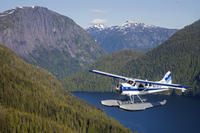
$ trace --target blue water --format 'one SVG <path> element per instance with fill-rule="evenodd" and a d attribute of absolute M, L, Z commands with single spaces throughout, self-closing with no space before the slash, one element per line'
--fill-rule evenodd
<path fill-rule="evenodd" d="M 112 117 L 117 120 L 123 125 L 128 128 L 129 128 L 133 131 L 137 131 L 140 133 L 200 133 L 200 99 L 190 98 L 186 97 L 164 96 L 158 95 L 148 96 L 147 98 L 155 101 L 160 100 L 167 99 L 167 103 L 163 106 L 161 106 L 144 110 L 145 111 L 130 112 L 122 110 L 116 107 L 107 107 L 100 104 L 101 99 L 102 100 L 109 99 L 115 99 L 119 97 L 120 96 L 114 93 L 102 93 L 82 92 L 74 92 L 73 94 L 78 97 L 93 105 L 97 106 L 103 109 L 107 115 Z"/>

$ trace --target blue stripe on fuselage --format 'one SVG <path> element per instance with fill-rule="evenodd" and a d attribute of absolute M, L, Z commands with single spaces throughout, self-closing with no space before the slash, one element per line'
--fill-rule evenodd
<path fill-rule="evenodd" d="M 167 89 L 169 88 L 138 88 L 126 87 L 122 86 L 122 91 L 139 91 L 146 90 L 144 91 L 154 90 L 158 90 Z"/>

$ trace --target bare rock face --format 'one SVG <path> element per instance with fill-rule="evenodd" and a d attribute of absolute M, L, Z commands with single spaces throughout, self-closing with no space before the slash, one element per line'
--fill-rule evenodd
<path fill-rule="evenodd" d="M 16 53 L 29 63 L 37 65 L 46 69 L 51 72 L 60 79 L 68 75 L 78 71 L 87 66 L 91 63 L 95 61 L 98 57 L 104 54 L 104 50 L 100 48 L 96 42 L 79 26 L 71 19 L 65 16 L 59 14 L 55 12 L 51 11 L 46 8 L 35 6 L 37 7 L 25 7 L 12 9 L 4 12 L 0 14 L 0 43 L 5 45 Z"/>

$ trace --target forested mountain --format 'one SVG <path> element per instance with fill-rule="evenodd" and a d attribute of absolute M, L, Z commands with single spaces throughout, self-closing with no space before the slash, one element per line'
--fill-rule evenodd
<path fill-rule="evenodd" d="M 54 76 L 45 70 L 31 65 L 26 63 L 21 59 L 13 52 L 4 46 L 0 45 L 0 102 L 0 132 L 5 133 L 13 132 L 28 133 L 37 133 L 41 132 L 52 133 L 96 133 L 108 132 L 117 133 L 126 133 L 131 131 L 121 126 L 118 122 L 111 118 L 107 117 L 105 113 L 101 109 L 94 107 L 75 97 L 68 92 L 62 88 L 61 84 L 56 79 Z"/>
<path fill-rule="evenodd" d="M 164 43 L 146 54 L 142 57 L 135 60 L 129 61 L 122 70 L 121 72 L 126 75 L 129 76 L 136 77 L 141 76 L 141 78 L 145 78 L 155 80 L 159 80 L 163 74 L 164 75 L 169 69 L 172 73 L 172 81 L 173 83 L 177 83 L 184 84 L 190 86 L 190 91 L 192 95 L 200 95 L 200 20 L 197 21 L 190 25 L 185 27 L 176 33 Z"/>
<path fill-rule="evenodd" d="M 101 24 L 92 26 L 86 29 L 87 31 L 104 49 L 106 52 L 111 53 L 122 50 L 123 49 L 133 49 L 143 51 L 147 51 L 157 46 L 165 41 L 173 34 L 178 30 L 174 29 L 169 29 L 160 27 L 137 22 L 135 21 L 128 21 L 123 24 L 118 26 L 116 26 L 106 27 L 102 25 Z"/>
<path fill-rule="evenodd" d="M 117 81 L 115 80 L 107 77 L 96 75 L 92 73 L 89 73 L 90 68 L 91 69 L 95 69 L 104 71 L 112 73 L 119 74 L 120 73 L 120 69 L 129 61 L 133 59 L 135 59 L 143 55 L 143 54 L 144 53 L 133 50 L 123 50 L 118 52 L 101 57 L 97 60 L 98 61 L 89 67 L 89 68 L 82 72 L 77 73 L 68 77 L 63 80 L 62 81 L 63 87 L 66 89 L 70 91 L 111 91 L 110 87 L 111 88 L 113 88 L 115 87 L 113 83 L 113 82 Z"/>
<path fill-rule="evenodd" d="M 165 42 L 159 46 L 148 52 L 145 55 L 141 56 L 136 59 L 131 59 L 127 62 L 121 68 L 116 74 L 122 75 L 135 78 L 140 78 L 152 80 L 160 80 L 163 76 L 168 70 L 172 72 L 172 82 L 174 83 L 187 85 L 191 88 L 188 93 L 192 95 L 200 95 L 200 19 L 194 23 L 190 25 L 185 27 L 176 33 Z M 84 89 L 91 88 L 90 90 L 97 90 L 101 91 L 102 87 L 97 86 L 104 86 L 106 89 L 114 83 L 110 83 L 111 78 L 104 79 L 100 80 L 101 75 L 97 78 L 90 78 L 88 81 L 84 82 L 87 76 L 83 76 L 81 75 L 85 73 L 80 73 L 79 75 L 68 77 L 72 83 L 76 83 L 76 81 L 80 81 L 79 82 L 76 87 L 80 89 L 83 88 L 78 84 L 82 85 L 85 82 Z M 93 67 L 93 68 L 102 70 L 102 71 L 106 71 L 106 69 L 104 70 L 104 67 Z M 119 63 L 124 60 L 118 60 Z M 98 85 L 93 86 L 94 83 Z M 118 56 L 122 56 L 119 53 Z M 112 72 L 111 70 L 106 72 Z M 87 74 L 89 78 L 89 74 L 87 73 Z M 81 76 L 85 78 L 83 78 L 82 80 Z"/>
<path fill-rule="evenodd" d="M 72 19 L 49 10 L 47 8 L 41 7 L 36 6 L 36 7 L 19 7 L 0 13 L 0 43 L 1 43 L 11 49 L 26 61 L 29 63 L 39 66 L 46 69 L 53 74 L 59 79 L 66 76 L 81 70 L 86 67 L 90 64 L 94 62 L 97 58 L 104 54 L 104 50 L 89 36 L 87 32 L 75 23 Z"/>

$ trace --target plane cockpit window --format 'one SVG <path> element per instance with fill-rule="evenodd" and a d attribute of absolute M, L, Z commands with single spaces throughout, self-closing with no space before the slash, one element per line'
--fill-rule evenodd
<path fill-rule="evenodd" d="M 134 82 L 129 80 L 127 83 L 132 85 L 133 83 Z"/>
<path fill-rule="evenodd" d="M 139 84 L 138 88 L 139 87 L 140 88 L 144 88 L 144 85 L 143 84 Z"/>
<path fill-rule="evenodd" d="M 137 84 L 135 83 L 132 85 L 135 86 Z"/>

